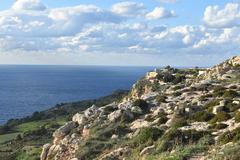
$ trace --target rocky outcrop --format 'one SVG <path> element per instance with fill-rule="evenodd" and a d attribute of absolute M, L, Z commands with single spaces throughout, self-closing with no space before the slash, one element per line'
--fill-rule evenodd
<path fill-rule="evenodd" d="M 87 121 L 87 119 L 85 115 L 83 114 L 78 113 L 74 115 L 72 119 L 73 122 L 77 122 L 79 126 L 80 125 L 84 125 Z"/>
<path fill-rule="evenodd" d="M 41 160 L 50 160 L 54 159 L 59 160 L 95 159 L 102 160 L 113 159 L 119 160 L 128 159 L 133 153 L 141 158 L 153 153 L 157 154 L 158 149 L 162 147 L 170 147 L 165 150 L 169 155 L 175 152 L 173 145 L 183 146 L 188 144 L 192 145 L 197 142 L 206 134 L 216 141 L 212 142 L 218 145 L 219 137 L 226 132 L 230 132 L 240 127 L 240 123 L 237 122 L 236 113 L 240 112 L 240 82 L 239 78 L 240 74 L 240 56 L 236 56 L 220 64 L 208 69 L 184 69 L 180 70 L 169 67 L 150 72 L 135 84 L 129 94 L 123 100 L 103 106 L 98 106 L 94 105 L 84 111 L 77 113 L 72 117 L 72 121 L 67 123 L 54 132 L 53 137 L 53 144 L 47 144 L 43 146 Z M 224 89 L 215 95 L 215 88 L 220 87 Z M 141 107 L 141 102 L 148 105 Z M 230 133 L 230 138 L 235 135 Z M 76 154 L 77 151 L 83 155 Z M 194 155 L 187 158 L 194 158 Z"/>

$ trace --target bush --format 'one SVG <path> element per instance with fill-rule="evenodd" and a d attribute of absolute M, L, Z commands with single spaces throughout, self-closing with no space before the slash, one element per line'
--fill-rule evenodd
<path fill-rule="evenodd" d="M 183 118 L 175 117 L 172 121 L 171 127 L 172 125 L 173 128 L 177 128 L 188 125 L 188 124 L 185 118 Z"/>
<path fill-rule="evenodd" d="M 113 134 L 120 135 L 118 136 L 124 135 L 129 132 L 124 123 L 117 122 L 119 123 L 112 123 L 108 125 L 102 126 L 100 126 L 98 125 L 90 130 L 90 134 L 94 137 L 97 137 L 101 139 L 109 139 L 109 136 L 110 138 Z"/>
<path fill-rule="evenodd" d="M 231 117 L 228 113 L 224 112 L 220 112 L 218 113 L 217 113 L 213 119 L 212 118 L 211 123 L 213 123 L 225 121 L 231 118 Z"/>
<path fill-rule="evenodd" d="M 83 160 L 94 159 L 99 155 L 97 154 L 103 153 L 101 152 L 112 147 L 113 145 L 110 140 L 110 142 L 101 141 L 92 139 L 88 139 L 86 142 L 81 145 L 80 145 L 79 149 L 76 154 L 77 154 L 77 158 Z"/>
<path fill-rule="evenodd" d="M 236 91 L 232 90 L 228 90 L 224 92 L 223 97 L 232 99 L 233 98 L 238 96 L 238 93 Z"/>
<path fill-rule="evenodd" d="M 219 104 L 220 100 L 216 99 L 215 99 L 211 101 L 206 104 L 203 108 L 206 109 L 210 112 L 212 112 L 213 107 Z"/>
<path fill-rule="evenodd" d="M 197 112 L 190 116 L 190 119 L 194 121 L 203 122 L 205 122 L 211 120 L 214 116 L 214 115 L 206 111 L 199 111 L 201 112 Z"/>
<path fill-rule="evenodd" d="M 138 99 L 134 101 L 133 106 L 139 106 L 143 111 L 147 111 L 148 109 L 148 104 L 145 100 L 139 99 Z"/>
<path fill-rule="evenodd" d="M 240 121 L 240 112 L 237 112 L 235 115 L 235 121 L 239 123 Z"/>
<path fill-rule="evenodd" d="M 171 81 L 175 84 L 181 83 L 182 82 L 186 79 L 185 75 L 182 75 L 177 73 L 173 81 Z"/>
<path fill-rule="evenodd" d="M 171 151 L 175 146 L 179 146 L 191 144 L 198 142 L 201 138 L 207 135 L 209 135 L 209 133 L 201 131 L 198 132 L 198 131 L 193 130 L 181 131 L 177 129 L 172 128 L 161 137 L 158 141 L 157 146 L 157 150 L 160 152 L 167 151 Z"/>
<path fill-rule="evenodd" d="M 214 88 L 213 95 L 215 97 L 219 97 L 223 96 L 224 92 L 226 89 L 225 87 L 221 86 L 217 86 Z"/>
<path fill-rule="evenodd" d="M 173 96 L 177 97 L 181 95 L 183 93 L 179 92 L 175 92 L 174 91 Z"/>
<path fill-rule="evenodd" d="M 130 146 L 135 147 L 141 146 L 145 144 L 146 143 L 152 143 L 157 140 L 162 136 L 163 132 L 163 131 L 157 128 L 151 127 L 146 127 L 148 128 L 143 128 L 141 129 L 139 134 L 135 137 L 133 138 L 129 144 Z"/>
<path fill-rule="evenodd" d="M 229 126 L 228 125 L 223 123 L 220 123 L 216 124 L 212 127 L 214 127 L 214 129 L 220 130 L 225 128 Z"/>
<path fill-rule="evenodd" d="M 220 150 L 222 151 L 218 151 L 216 152 L 220 152 L 224 154 L 215 154 L 213 158 L 211 159 L 222 160 L 239 160 L 240 158 L 239 149 L 240 151 L 240 144 L 235 144 L 237 145 L 232 145 L 234 146 L 230 145 L 228 146 L 223 149 Z"/>
<path fill-rule="evenodd" d="M 232 131 L 228 131 L 221 135 L 218 140 L 219 140 L 219 143 L 224 144 L 228 143 L 229 142 L 236 142 L 240 140 L 240 127 L 238 128 L 237 128 Z"/>
<path fill-rule="evenodd" d="M 168 120 L 169 119 L 165 116 L 161 116 L 159 119 L 158 124 L 163 124 L 167 122 Z"/>
<path fill-rule="evenodd" d="M 166 103 L 166 101 L 167 97 L 164 95 L 159 95 L 156 97 L 156 101 L 159 103 Z"/>

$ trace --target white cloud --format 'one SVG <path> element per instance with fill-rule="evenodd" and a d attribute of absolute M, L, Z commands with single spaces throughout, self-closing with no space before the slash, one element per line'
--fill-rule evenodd
<path fill-rule="evenodd" d="M 155 20 L 159 19 L 168 18 L 176 16 L 175 12 L 173 10 L 171 11 L 164 9 L 166 8 L 160 7 L 155 7 L 153 11 L 148 13 L 147 15 L 146 13 L 146 18 L 149 20 Z"/>
<path fill-rule="evenodd" d="M 17 10 L 34 10 L 41 11 L 46 9 L 46 7 L 42 2 L 41 4 L 40 0 L 18 0 L 13 4 L 12 9 Z"/>
<path fill-rule="evenodd" d="M 86 55 L 88 61 L 92 55 L 101 55 L 97 58 L 107 57 L 109 54 L 119 58 L 123 53 L 127 58 L 130 55 L 138 56 L 147 55 L 155 56 L 159 55 L 165 57 L 178 56 L 187 57 L 187 55 L 211 55 L 215 53 L 222 56 L 228 54 L 233 51 L 239 51 L 240 41 L 238 21 L 238 6 L 232 4 L 231 12 L 227 4 L 223 10 L 218 7 L 206 9 L 204 18 L 206 25 L 202 26 L 182 25 L 170 27 L 162 24 L 156 20 L 175 16 L 174 11 L 169 11 L 163 8 L 157 7 L 151 12 L 146 14 L 146 9 L 143 4 L 132 2 L 122 2 L 114 5 L 111 9 L 103 9 L 94 5 L 79 5 L 77 6 L 40 10 L 33 7 L 30 10 L 25 7 L 19 7 L 22 9 L 11 9 L 0 12 L 0 62 L 2 53 L 12 53 L 10 54 L 21 53 L 26 55 L 43 54 L 45 59 L 49 55 L 54 53 L 62 56 L 66 54 Z M 221 28 L 227 26 L 232 28 Z"/>
<path fill-rule="evenodd" d="M 127 1 L 125 2 L 121 2 L 113 5 L 112 8 L 112 12 L 114 12 L 115 13 L 123 16 L 134 17 L 140 16 L 144 14 L 146 10 L 144 5 L 143 3 L 139 3 Z"/>
<path fill-rule="evenodd" d="M 178 1 L 176 0 L 159 0 L 160 2 L 165 3 L 176 3 Z"/>
<path fill-rule="evenodd" d="M 240 7 L 238 3 L 227 3 L 223 9 L 222 8 L 221 10 L 219 6 L 208 6 L 205 10 L 203 19 L 205 23 L 208 27 L 221 28 L 227 28 L 231 27 L 238 26 L 240 25 Z"/>

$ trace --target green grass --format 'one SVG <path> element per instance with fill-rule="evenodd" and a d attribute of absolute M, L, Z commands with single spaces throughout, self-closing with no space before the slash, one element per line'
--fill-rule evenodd
<path fill-rule="evenodd" d="M 39 160 L 41 151 L 41 148 L 33 147 L 35 146 L 25 146 L 22 150 L 17 153 L 16 160 Z"/>
<path fill-rule="evenodd" d="M 50 124 L 55 124 L 62 125 L 67 121 L 65 117 L 61 117 L 56 119 L 51 119 L 36 121 L 24 123 L 17 126 L 16 126 L 15 130 L 19 132 L 25 133 L 26 132 L 36 130 L 43 126 L 47 125 L 48 126 L 52 125 Z"/>
<path fill-rule="evenodd" d="M 3 143 L 4 143 L 11 140 L 15 139 L 18 134 L 21 134 L 19 133 L 12 133 L 8 134 L 0 135 L 0 144 Z"/>

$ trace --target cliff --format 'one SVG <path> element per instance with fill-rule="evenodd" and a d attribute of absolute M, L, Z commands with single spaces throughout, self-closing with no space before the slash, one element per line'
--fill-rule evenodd
<path fill-rule="evenodd" d="M 53 133 L 53 139 L 52 143 L 45 144 L 42 149 L 41 160 L 88 160 L 92 159 L 105 160 L 112 159 L 116 160 L 129 159 L 193 159 L 240 159 L 240 153 L 237 152 L 240 148 L 240 56 L 236 56 L 220 64 L 208 69 L 195 68 L 191 69 L 176 69 L 169 66 L 163 69 L 158 69 L 148 73 L 134 85 L 131 91 L 119 102 L 115 102 L 102 106 L 93 106 L 85 110 L 75 114 L 69 122 L 62 126 Z"/>

